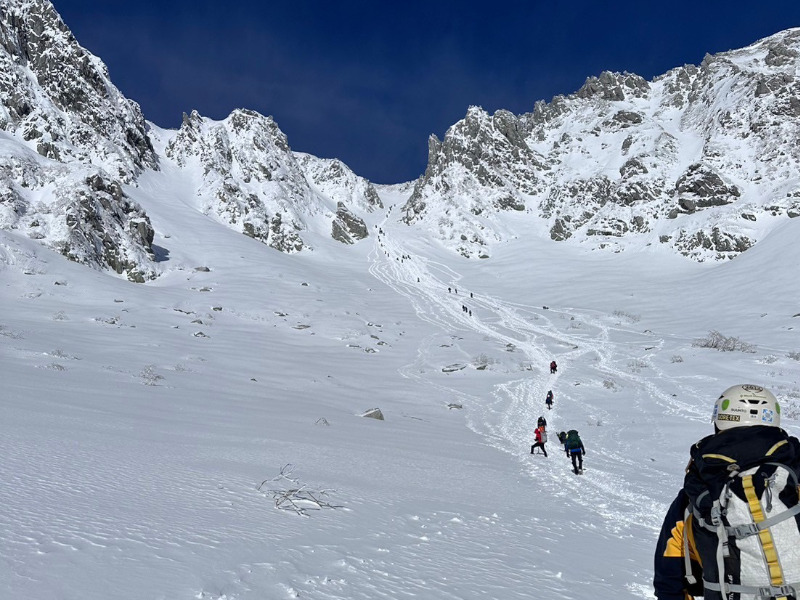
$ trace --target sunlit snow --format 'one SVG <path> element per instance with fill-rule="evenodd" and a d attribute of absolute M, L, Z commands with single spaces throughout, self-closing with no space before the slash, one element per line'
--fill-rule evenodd
<path fill-rule="evenodd" d="M 348 248 L 323 236 L 312 240 L 314 250 L 288 256 L 231 230 L 196 210 L 187 183 L 167 168 L 144 176 L 128 193 L 145 208 L 155 227 L 161 277 L 141 286 L 75 264 L 13 231 L 0 231 L 0 376 L 3 382 L 0 427 L 0 597 L 16 600 L 199 599 L 395 599 L 650 598 L 652 553 L 663 513 L 681 483 L 690 444 L 710 432 L 711 401 L 727 386 L 743 382 L 764 383 L 783 401 L 785 428 L 794 431 L 800 411 L 797 250 L 800 221 L 789 221 L 734 261 L 701 265 L 656 247 L 614 254 L 532 237 L 496 246 L 491 260 L 466 260 L 397 221 L 403 197 L 384 187 L 384 209 L 369 215 L 370 238 Z M 578 428 L 587 448 L 585 475 L 572 475 L 554 433 Z M 547 412 L 550 457 L 529 455 L 536 418 Z M 740 340 L 747 351 L 724 352 L 697 345 L 713 332 Z M 548 388 L 555 393 L 554 409 L 548 413 L 543 402 Z M 384 421 L 360 416 L 373 407 L 382 410 Z M 559 362 L 557 376 L 546 368 L 552 358 Z"/>

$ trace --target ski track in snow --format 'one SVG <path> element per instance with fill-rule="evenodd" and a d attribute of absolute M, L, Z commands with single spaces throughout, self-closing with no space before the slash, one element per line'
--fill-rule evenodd
<path fill-rule="evenodd" d="M 364 532 L 365 525 L 349 523 L 360 499 L 349 496 L 352 513 L 319 514 L 306 532 L 296 515 L 286 514 L 279 528 L 267 532 L 249 529 L 244 515 L 275 510 L 246 478 L 238 480 L 222 473 L 213 481 L 193 469 L 194 449 L 188 439 L 185 454 L 179 445 L 127 448 L 105 439 L 98 447 L 61 448 L 54 443 L 38 451 L 14 436 L 1 441 L 7 497 L 33 489 L 55 517 L 43 529 L 40 514 L 17 514 L 15 527 L 0 526 L 9 548 L 35 548 L 35 561 L 10 561 L 14 576 L 22 580 L 46 569 L 52 554 L 66 554 L 76 569 L 89 566 L 111 553 L 122 564 L 131 547 L 170 564 L 171 575 L 153 573 L 151 586 L 169 586 L 176 571 L 182 581 L 202 579 L 204 584 L 183 597 L 204 600 L 250 600 L 270 589 L 275 599 L 362 600 L 408 597 L 454 600 L 481 597 L 503 600 L 529 599 L 532 585 L 559 598 L 613 597 L 625 588 L 633 598 L 649 598 L 648 573 L 619 572 L 617 580 L 553 554 L 576 537 L 565 532 L 584 529 L 616 550 L 623 539 L 631 556 L 649 551 L 664 508 L 663 498 L 650 496 L 657 485 L 632 484 L 619 475 L 621 464 L 640 471 L 648 457 L 636 456 L 617 417 L 623 404 L 629 413 L 655 420 L 652 411 L 636 410 L 643 402 L 656 402 L 666 411 L 695 414 L 696 409 L 676 401 L 660 381 L 672 381 L 650 361 L 643 374 L 630 367 L 631 361 L 648 361 L 643 345 L 657 349 L 664 341 L 626 326 L 611 315 L 567 307 L 544 308 L 479 294 L 469 299 L 446 290 L 463 279 L 454 269 L 421 256 L 398 260 L 411 252 L 380 237 L 369 254 L 369 274 L 409 301 L 419 319 L 431 325 L 430 334 L 420 340 L 415 360 L 401 367 L 399 374 L 431 390 L 431 397 L 453 398 L 464 403 L 466 424 L 483 444 L 514 462 L 537 495 L 519 502 L 547 501 L 545 515 L 495 514 L 490 507 L 476 517 L 473 505 L 461 512 L 455 490 L 452 510 L 402 499 L 371 512 L 368 539 L 348 537 L 347 531 Z M 453 353 L 478 341 L 494 348 L 511 346 L 531 369 L 485 374 L 496 382 L 488 394 L 430 370 L 440 358 L 442 337 L 452 339 Z M 556 438 L 557 430 L 578 428 L 587 446 L 586 475 L 574 476 Z M 528 454 L 537 416 L 545 412 L 549 422 L 548 458 Z M 0 245 L 0 266 L 26 260 L 40 270 L 38 259 L 21 249 Z M 139 525 L 88 518 L 86 514 L 114 514 L 107 506 L 124 515 L 147 514 L 149 520 Z M 255 547 L 266 538 L 273 549 L 259 562 L 247 562 L 235 547 Z M 197 575 L 186 557 L 186 547 L 199 564 L 217 564 L 225 569 Z M 79 465 L 95 465 L 90 474 L 75 475 L 81 486 L 71 485 L 71 459 L 77 456 Z M 212 219 L 196 210 L 185 211 L 197 233 Z M 579 364 L 595 377 L 578 382 L 571 380 L 570 366 Z M 168 192 L 145 180 L 146 193 L 166 203 Z M 179 228 L 156 210 L 151 211 L 164 232 Z M 554 410 L 544 411 L 544 397 L 549 388 L 557 394 Z M 178 519 L 187 494 L 198 509 Z M 60 414 L 61 423 L 44 424 L 56 431 L 76 417 Z M 550 376 L 547 366 L 554 357 L 559 363 L 559 373 Z M 150 465 L 170 461 L 162 475 Z M 613 381 L 619 390 L 606 391 L 602 382 Z M 40 468 L 30 473 L 22 465 L 32 462 Z M 462 300 L 474 310 L 472 316 L 462 310 Z M 607 406 L 609 396 L 620 403 L 611 410 Z M 652 427 L 655 445 L 663 442 Z M 362 503 L 376 504 L 375 498 L 361 498 Z M 102 462 L 90 458 L 106 452 Z M 198 248 L 205 238 L 198 234 Z"/>
<path fill-rule="evenodd" d="M 614 392 L 628 404 L 627 413 L 650 419 L 645 425 L 653 434 L 654 447 L 665 441 L 660 438 L 653 413 L 636 409 L 643 403 L 657 403 L 664 412 L 688 414 L 703 420 L 707 414 L 677 399 L 658 382 L 670 379 L 641 353 L 644 346 L 656 351 L 665 341 L 615 322 L 615 316 L 570 308 L 544 308 L 507 302 L 484 295 L 468 298 L 474 317 L 462 311 L 463 290 L 457 297 L 446 289 L 461 277 L 450 269 L 421 257 L 398 261 L 393 258 L 410 254 L 398 244 L 383 240 L 383 246 L 372 253 L 371 274 L 409 300 L 420 318 L 455 336 L 469 330 L 498 345 L 512 344 L 537 369 L 495 386 L 490 398 L 480 397 L 427 380 L 442 395 L 459 398 L 469 407 L 468 424 L 489 445 L 519 461 L 522 473 L 536 480 L 549 496 L 565 503 L 579 503 L 585 508 L 594 507 L 606 532 L 616 536 L 641 538 L 644 527 L 647 535 L 654 536 L 664 511 L 664 498 L 650 495 L 658 486 L 633 485 L 620 476 L 619 464 L 637 470 L 645 469 L 648 458 L 635 454 L 634 445 L 615 433 L 620 426 L 612 416 L 620 411 L 617 405 L 612 412 L 604 408 L 605 400 L 586 398 L 572 400 L 574 384 L 563 381 L 571 364 L 590 364 L 600 391 L 606 381 L 624 389 Z M 557 430 L 578 428 L 587 447 L 584 476 L 572 476 L 570 465 L 556 437 Z M 548 420 L 548 458 L 528 454 L 537 415 L 545 413 Z M 425 379 L 420 370 L 431 350 L 425 346 L 438 336 L 432 335 L 419 348 L 419 360 L 403 369 L 404 376 Z M 587 428 L 582 422 L 560 423 L 561 406 L 583 413 L 597 427 Z M 557 392 L 553 411 L 544 410 L 544 396 L 549 388 Z M 651 597 L 646 585 L 632 584 L 627 587 L 636 596 Z M 555 376 L 544 372 L 552 357 L 558 361 L 560 370 Z M 626 346 L 619 338 L 635 340 Z M 628 346 L 631 351 L 619 353 Z"/>

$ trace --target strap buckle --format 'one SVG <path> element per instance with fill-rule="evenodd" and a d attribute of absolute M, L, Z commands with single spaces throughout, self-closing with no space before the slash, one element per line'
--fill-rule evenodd
<path fill-rule="evenodd" d="M 758 525 L 754 523 L 749 523 L 735 526 L 728 529 L 729 535 L 733 536 L 737 539 L 742 539 L 753 535 L 757 535 L 760 531 Z"/>

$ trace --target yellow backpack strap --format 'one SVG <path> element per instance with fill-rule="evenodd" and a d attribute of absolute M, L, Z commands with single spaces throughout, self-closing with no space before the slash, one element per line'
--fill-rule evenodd
<path fill-rule="evenodd" d="M 781 587 L 785 582 L 784 575 L 778 557 L 777 551 L 771 532 L 768 528 L 759 531 L 758 535 L 759 539 L 767 566 L 772 586 Z M 754 487 L 752 475 L 747 475 L 742 478 L 743 489 L 754 524 L 758 524 L 764 522 L 765 518 L 762 506 Z"/>

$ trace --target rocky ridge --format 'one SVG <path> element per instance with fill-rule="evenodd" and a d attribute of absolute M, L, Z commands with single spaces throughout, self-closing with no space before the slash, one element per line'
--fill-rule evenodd
<path fill-rule="evenodd" d="M 662 243 L 697 261 L 732 257 L 752 246 L 776 219 L 800 215 L 800 151 L 790 142 L 799 134 L 800 86 L 794 75 L 800 63 L 800 29 L 779 33 L 747 48 L 705 57 L 700 65 L 679 67 L 649 82 L 634 74 L 606 72 L 588 79 L 580 90 L 569 96 L 557 96 L 549 103 L 537 102 L 532 112 L 517 116 L 501 110 L 491 116 L 476 106 L 447 132 L 443 141 L 431 138 L 428 167 L 404 209 L 406 222 L 422 224 L 466 256 L 487 256 L 489 245 L 526 233 L 537 218 L 544 220 L 550 237 L 556 241 L 573 240 L 593 247 L 618 249 L 622 236 L 639 236 L 647 243 Z M 524 211 L 527 217 L 509 228 L 502 212 Z M 459 222 L 460 236 L 446 229 Z"/>
<path fill-rule="evenodd" d="M 634 74 L 605 72 L 589 78 L 576 93 L 536 103 L 530 113 L 518 115 L 502 110 L 492 114 L 472 106 L 464 118 L 450 127 L 442 140 L 430 136 L 428 167 L 405 198 L 399 220 L 425 231 L 465 257 L 490 257 L 492 246 L 522 236 L 547 236 L 557 242 L 581 243 L 590 248 L 622 251 L 633 237 L 637 247 L 662 244 L 696 261 L 733 257 L 751 247 L 782 220 L 800 215 L 800 151 L 793 142 L 798 137 L 800 28 L 777 33 L 746 48 L 705 57 L 701 64 L 680 67 L 650 81 Z M 48 0 L 0 0 L 0 228 L 17 230 L 53 248 L 68 258 L 140 282 L 158 277 L 160 252 L 153 247 L 154 229 L 146 212 L 126 194 L 144 173 L 167 165 L 193 187 L 199 210 L 228 226 L 287 254 L 311 249 L 309 231 L 351 245 L 370 235 L 364 219 L 385 209 L 377 188 L 339 161 L 294 152 L 274 119 L 243 108 L 217 122 L 192 111 L 177 131 L 166 132 L 146 122 L 137 104 L 125 98 L 113 84 L 103 62 L 80 46 Z"/>
<path fill-rule="evenodd" d="M 155 277 L 152 227 L 144 211 L 124 195 L 121 184 L 133 182 L 141 171 L 159 167 L 138 104 L 124 98 L 111 82 L 104 64 L 79 45 L 50 3 L 42 0 L 0 0 L 0 132 L 0 228 L 18 229 L 56 249 L 68 258 L 98 268 L 106 268 L 137 282 Z"/>
<path fill-rule="evenodd" d="M 202 210 L 225 224 L 286 253 L 309 247 L 301 236 L 304 229 L 327 230 L 326 234 L 349 245 L 369 234 L 358 213 L 382 206 L 374 187 L 338 161 L 327 161 L 293 153 L 275 121 L 252 111 L 238 110 L 219 123 L 194 113 L 185 116 L 181 129 L 172 133 L 162 157 L 153 149 L 152 133 L 137 104 L 125 98 L 113 84 L 102 61 L 80 46 L 48 0 L 0 0 L 0 228 L 20 230 L 76 261 L 101 269 L 109 269 L 133 281 L 144 281 L 158 276 L 157 256 L 152 246 L 154 232 L 147 213 L 124 193 L 125 186 L 134 185 L 145 170 L 158 170 L 161 161 L 174 161 L 191 179 L 194 165 L 202 169 L 202 180 L 197 188 Z"/>
<path fill-rule="evenodd" d="M 308 155 L 295 155 L 290 148 L 286 137 L 272 118 L 253 111 L 241 109 L 235 111 L 222 121 L 214 121 L 200 116 L 196 111 L 184 117 L 182 126 L 166 144 L 165 156 L 182 168 L 192 167 L 202 169 L 202 180 L 197 188 L 203 212 L 215 215 L 221 222 L 282 252 L 297 252 L 309 246 L 302 238 L 302 231 L 326 222 L 335 238 L 347 244 L 367 236 L 366 224 L 346 207 L 349 203 L 367 211 L 381 203 L 370 182 L 356 176 L 339 161 L 324 161 Z"/>

